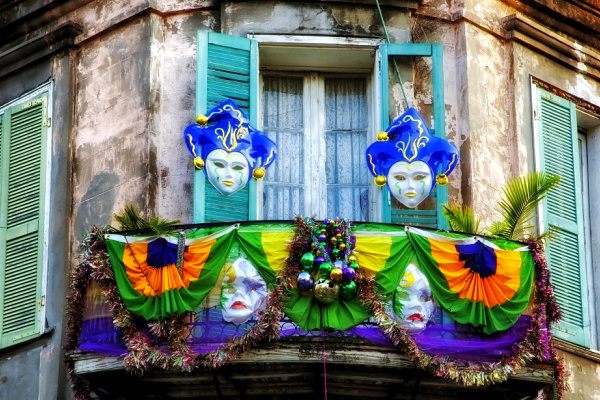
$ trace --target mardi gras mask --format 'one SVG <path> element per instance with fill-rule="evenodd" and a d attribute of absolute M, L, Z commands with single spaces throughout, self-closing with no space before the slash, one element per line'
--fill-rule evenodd
<path fill-rule="evenodd" d="M 429 284 L 424 274 L 412 264 L 409 265 L 403 275 L 394 295 L 393 302 L 393 307 L 395 318 L 401 326 L 412 333 L 419 333 L 424 330 L 435 309 Z"/>
<path fill-rule="evenodd" d="M 447 177 L 454 169 L 458 161 L 458 150 L 451 144 L 445 140 L 431 135 L 425 121 L 413 107 L 392 122 L 386 131 L 378 133 L 378 141 L 369 145 L 366 155 L 368 168 L 375 178 L 375 183 L 379 186 L 387 185 L 389 191 L 400 203 L 409 208 L 414 208 L 426 198 L 437 184 L 443 185 L 447 184 Z"/>
<path fill-rule="evenodd" d="M 247 260 L 243 258 L 238 258 L 228 269 L 223 280 L 221 290 L 221 304 L 223 319 L 228 322 L 232 322 L 237 325 L 247 322 L 250 317 L 258 310 L 262 307 L 267 294 L 266 285 L 263 279 L 258 273 L 254 266 Z"/>
<path fill-rule="evenodd" d="M 207 116 L 200 115 L 196 119 L 196 123 L 189 125 L 184 132 L 184 139 L 187 147 L 193 157 L 196 168 L 204 170 L 206 178 L 223 196 L 229 196 L 244 188 L 252 175 L 256 180 L 264 177 L 266 168 L 270 166 L 276 158 L 277 150 L 277 145 L 261 132 L 255 129 L 249 124 L 248 119 L 241 109 L 231 100 L 227 100 L 211 110 Z"/>

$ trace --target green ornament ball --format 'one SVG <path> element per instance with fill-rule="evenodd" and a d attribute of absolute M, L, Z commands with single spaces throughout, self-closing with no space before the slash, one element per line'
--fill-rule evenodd
<path fill-rule="evenodd" d="M 340 293 L 341 296 L 345 299 L 353 299 L 356 294 L 358 289 L 356 283 L 353 281 L 348 281 L 350 282 L 345 282 L 341 284 Z"/>
<path fill-rule="evenodd" d="M 305 253 L 301 258 L 300 260 L 300 264 L 304 270 L 309 271 L 313 269 L 313 265 L 315 258 L 315 256 L 311 253 Z"/>
<path fill-rule="evenodd" d="M 319 272 L 322 276 L 327 277 L 328 277 L 332 270 L 332 267 L 330 263 L 324 262 L 319 267 Z"/>
<path fill-rule="evenodd" d="M 359 266 L 356 262 L 351 262 L 349 266 L 350 267 L 356 270 L 360 267 Z"/>
<path fill-rule="evenodd" d="M 338 249 L 333 249 L 331 252 L 331 254 L 332 258 L 336 258 L 335 259 L 339 258 L 340 254 L 340 250 Z"/>

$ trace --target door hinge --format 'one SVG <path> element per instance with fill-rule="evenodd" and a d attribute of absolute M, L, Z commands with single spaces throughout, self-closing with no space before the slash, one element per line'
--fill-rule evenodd
<path fill-rule="evenodd" d="M 46 122 L 46 126 L 49 127 L 51 126 L 51 118 L 48 118 Z"/>
<path fill-rule="evenodd" d="M 542 119 L 541 118 L 539 114 L 538 110 L 534 110 L 534 120 L 538 121 Z"/>

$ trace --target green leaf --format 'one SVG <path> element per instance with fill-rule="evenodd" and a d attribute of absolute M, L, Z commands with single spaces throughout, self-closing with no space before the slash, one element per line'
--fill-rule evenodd
<path fill-rule="evenodd" d="M 138 230 L 152 230 L 156 235 L 167 234 L 173 232 L 173 225 L 181 222 L 178 220 L 165 220 L 158 217 L 148 220 L 140 216 L 132 205 L 127 205 L 122 212 L 113 215 L 114 217 L 120 225 L 119 230 L 112 227 L 108 228 L 115 230 L 127 231 Z"/>
<path fill-rule="evenodd" d="M 456 231 L 475 234 L 479 234 L 480 217 L 475 218 L 472 209 L 465 205 L 462 206 L 454 204 L 453 205 L 441 204 L 443 214 L 448 221 L 452 229 Z"/>
<path fill-rule="evenodd" d="M 541 172 L 532 172 L 525 176 L 513 179 L 506 184 L 503 189 L 504 198 L 499 202 L 500 212 L 504 220 L 493 224 L 488 230 L 493 236 L 509 240 L 517 240 L 527 235 L 533 227 L 530 222 L 539 204 L 551 189 L 560 182 L 560 177 L 555 175 L 551 175 Z"/>

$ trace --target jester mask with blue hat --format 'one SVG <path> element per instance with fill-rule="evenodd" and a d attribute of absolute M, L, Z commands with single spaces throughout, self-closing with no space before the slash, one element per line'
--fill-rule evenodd
<path fill-rule="evenodd" d="M 184 139 L 188 149 L 194 158 L 194 164 L 197 169 L 203 170 L 208 181 L 224 196 L 232 195 L 245 187 L 249 180 L 251 175 L 256 179 L 263 179 L 266 170 L 276 158 L 277 150 L 276 144 L 262 133 L 251 126 L 245 114 L 233 101 L 229 99 L 212 109 L 207 116 L 199 115 L 196 119 L 196 123 L 189 125 L 184 132 Z"/>
<path fill-rule="evenodd" d="M 377 140 L 368 147 L 366 154 L 367 164 L 375 179 L 376 185 L 381 186 L 387 185 L 390 192 L 400 203 L 409 208 L 414 208 L 426 198 L 437 184 L 445 186 L 448 182 L 448 176 L 454 169 L 458 162 L 459 153 L 455 146 L 443 139 L 431 135 L 425 121 L 414 108 L 411 108 L 391 123 L 387 130 L 378 134 Z"/>

